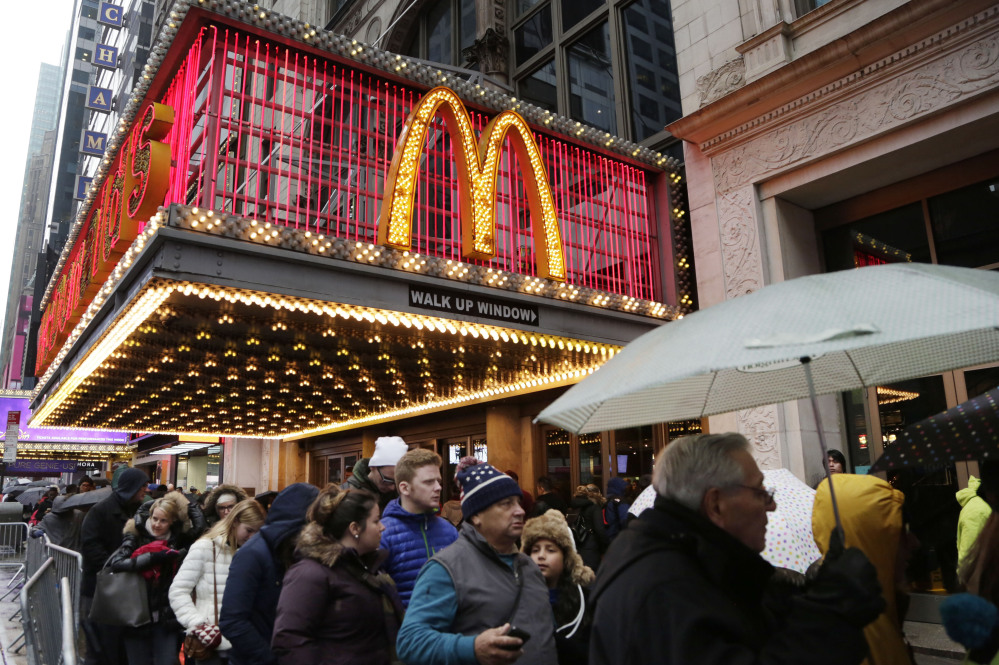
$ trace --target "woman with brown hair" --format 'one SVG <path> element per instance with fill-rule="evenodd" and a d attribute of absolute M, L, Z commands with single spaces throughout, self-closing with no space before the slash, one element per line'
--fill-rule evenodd
<path fill-rule="evenodd" d="M 194 544 L 176 574 L 169 590 L 169 601 L 178 621 L 186 633 L 201 637 L 210 635 L 217 626 L 230 565 L 236 550 L 261 528 L 265 519 L 264 509 L 255 501 L 248 499 L 240 502 Z M 231 644 L 219 634 L 214 654 L 209 658 L 197 659 L 199 665 L 203 663 L 221 664 L 226 662 Z"/>
<path fill-rule="evenodd" d="M 377 498 L 364 490 L 342 490 L 331 484 L 316 499 L 310 508 L 296 548 L 297 561 L 285 574 L 277 610 L 272 647 L 281 665 L 390 665 L 398 662 L 395 649 L 396 636 L 402 620 L 403 610 L 393 581 L 382 569 L 388 553 L 380 548 L 382 526 Z"/>

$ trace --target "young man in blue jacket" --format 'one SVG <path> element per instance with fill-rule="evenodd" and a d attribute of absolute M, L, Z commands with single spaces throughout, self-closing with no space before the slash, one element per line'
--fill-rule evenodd
<path fill-rule="evenodd" d="M 438 515 L 442 485 L 441 467 L 442 461 L 439 455 L 430 450 L 417 448 L 406 453 L 395 465 L 395 479 L 399 497 L 389 502 L 381 518 L 385 526 L 380 545 L 390 553 L 385 568 L 394 581 L 404 608 L 408 604 L 417 575 L 425 562 L 457 539 L 457 531 L 451 523 Z"/>

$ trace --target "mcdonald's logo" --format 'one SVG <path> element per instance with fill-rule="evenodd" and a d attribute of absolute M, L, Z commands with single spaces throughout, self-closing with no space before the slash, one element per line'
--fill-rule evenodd
<path fill-rule="evenodd" d="M 449 88 L 438 87 L 429 91 L 412 110 L 402 131 L 386 180 L 378 231 L 379 244 L 408 251 L 412 243 L 412 218 L 419 165 L 430 123 L 439 111 L 452 140 L 457 173 L 463 256 L 473 259 L 492 259 L 496 253 L 496 230 L 495 211 L 498 170 L 505 139 L 509 136 L 524 177 L 535 242 L 536 268 L 539 276 L 558 281 L 566 281 L 566 270 L 560 230 L 551 190 L 539 149 L 525 120 L 514 111 L 504 111 L 492 119 L 476 142 L 471 120 L 460 98 Z"/>

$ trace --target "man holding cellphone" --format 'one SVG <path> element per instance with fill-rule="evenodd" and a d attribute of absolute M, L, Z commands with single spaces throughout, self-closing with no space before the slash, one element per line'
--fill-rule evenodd
<path fill-rule="evenodd" d="M 521 489 L 514 480 L 486 463 L 464 469 L 456 478 L 461 488 L 461 504 L 464 521 L 457 541 L 431 558 L 419 573 L 397 641 L 398 657 L 409 665 L 499 665 L 516 662 L 525 665 L 550 665 L 557 662 L 554 640 L 554 631 L 547 586 L 540 571 L 530 558 L 518 551 L 517 542 L 523 530 L 524 512 L 520 505 Z"/>

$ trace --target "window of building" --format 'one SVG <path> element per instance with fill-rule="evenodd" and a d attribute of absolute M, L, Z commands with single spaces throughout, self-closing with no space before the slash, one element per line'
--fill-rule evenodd
<path fill-rule="evenodd" d="M 92 52 L 88 49 L 78 47 L 75 52 L 76 61 L 77 60 L 85 62 L 92 62 Z"/>
<path fill-rule="evenodd" d="M 518 97 L 617 135 L 665 149 L 676 142 L 665 132 L 665 125 L 682 116 L 670 6 L 667 0 L 517 0 L 518 15 L 513 24 L 512 79 Z"/>
<path fill-rule="evenodd" d="M 78 30 L 78 36 L 82 39 L 91 41 L 95 40 L 96 35 L 96 31 L 92 28 L 81 26 Z"/>
<path fill-rule="evenodd" d="M 438 0 L 428 6 L 421 14 L 417 22 L 417 27 L 409 44 L 404 50 L 405 54 L 422 59 L 457 66 L 468 66 L 461 51 L 475 44 L 476 35 L 475 0 Z"/>

